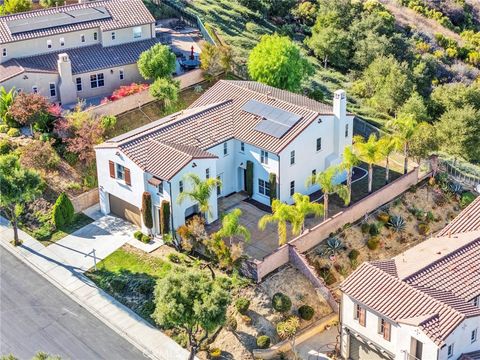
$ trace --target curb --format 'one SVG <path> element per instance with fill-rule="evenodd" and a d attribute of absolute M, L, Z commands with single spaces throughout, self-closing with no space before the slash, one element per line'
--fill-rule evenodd
<path fill-rule="evenodd" d="M 111 323 L 109 319 L 105 317 L 95 309 L 82 301 L 70 291 L 63 287 L 63 285 L 59 283 L 36 265 L 31 262 L 16 250 L 14 246 L 1 240 L 0 241 L 1 246 L 18 259 L 57 288 L 100 321 L 139 350 L 141 351 L 144 356 L 154 360 L 165 360 L 165 358 L 157 357 L 152 351 L 148 350 L 146 351 L 144 346 L 139 343 L 128 334 L 115 324 Z M 81 274 L 73 274 L 81 280 L 86 280 L 85 283 L 94 288 L 100 292 L 113 303 L 120 307 L 125 311 L 137 317 L 139 316 L 129 309 L 91 282 L 91 280 Z"/>

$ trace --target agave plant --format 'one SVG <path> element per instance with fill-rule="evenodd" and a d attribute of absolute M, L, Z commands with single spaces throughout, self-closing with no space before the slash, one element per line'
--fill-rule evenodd
<path fill-rule="evenodd" d="M 456 195 L 460 195 L 462 194 L 464 190 L 462 186 L 458 183 L 454 182 L 451 182 L 449 185 L 449 189 L 452 193 Z"/>
<path fill-rule="evenodd" d="M 401 232 L 405 231 L 406 226 L 406 222 L 403 217 L 396 215 L 392 215 L 389 220 L 388 225 L 393 231 L 398 233 Z"/>
<path fill-rule="evenodd" d="M 331 237 L 329 238 L 328 238 L 326 243 L 326 247 L 321 253 L 321 255 L 326 256 L 330 256 L 332 257 L 339 253 L 343 248 L 343 245 L 341 240 L 340 240 L 336 237 Z"/>

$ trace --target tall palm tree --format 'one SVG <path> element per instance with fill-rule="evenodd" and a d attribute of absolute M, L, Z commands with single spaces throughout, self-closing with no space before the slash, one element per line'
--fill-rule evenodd
<path fill-rule="evenodd" d="M 342 159 L 340 166 L 341 169 L 347 171 L 347 177 L 348 199 L 348 204 L 351 200 L 352 188 L 352 183 L 353 167 L 359 164 L 360 160 L 357 155 L 353 150 L 353 146 L 349 146 L 344 148 Z"/>
<path fill-rule="evenodd" d="M 371 134 L 366 142 L 362 136 L 354 136 L 354 146 L 359 155 L 360 159 L 368 164 L 368 192 L 371 193 L 372 192 L 373 178 L 373 165 L 381 160 L 383 156 L 380 146 L 381 145 L 377 139 L 376 134 Z"/>
<path fill-rule="evenodd" d="M 312 214 L 316 216 L 320 216 L 324 211 L 324 207 L 322 204 L 311 202 L 309 196 L 298 193 L 295 193 L 293 196 L 294 203 L 291 207 L 292 215 L 291 224 L 292 222 L 292 235 L 300 235 L 304 230 L 304 225 L 306 216 Z"/>
<path fill-rule="evenodd" d="M 408 166 L 409 148 L 411 140 L 417 128 L 418 123 L 411 115 L 407 115 L 393 120 L 387 123 L 387 128 L 389 128 L 397 139 L 397 142 L 403 144 L 404 162 L 404 174 L 408 173 Z"/>
<path fill-rule="evenodd" d="M 224 216 L 222 220 L 222 228 L 216 233 L 223 238 L 229 238 L 229 247 L 232 242 L 232 238 L 235 236 L 241 236 L 244 238 L 245 242 L 249 242 L 251 238 L 251 235 L 247 228 L 239 223 L 239 219 L 243 212 L 240 209 L 236 208 L 229 213 Z"/>
<path fill-rule="evenodd" d="M 347 186 L 340 183 L 335 182 L 335 178 L 341 171 L 340 166 L 332 166 L 325 170 L 325 171 L 311 176 L 307 179 L 306 184 L 308 186 L 312 186 L 316 184 L 320 186 L 323 193 L 324 201 L 324 218 L 325 220 L 328 216 L 329 195 L 337 193 L 336 194 L 344 201 L 345 205 L 349 205 L 349 191 Z"/>
<path fill-rule="evenodd" d="M 198 203 L 200 212 L 204 217 L 206 214 L 211 215 L 210 203 L 209 201 L 213 191 L 219 186 L 223 185 L 220 180 L 213 178 L 203 180 L 197 175 L 193 173 L 189 173 L 184 175 L 183 179 L 186 184 L 189 182 L 190 186 L 186 186 L 186 188 L 191 190 L 185 190 L 179 194 L 176 201 L 180 204 L 187 198 L 194 202 Z"/>
<path fill-rule="evenodd" d="M 269 223 L 277 222 L 277 229 L 279 242 L 279 246 L 284 245 L 287 241 L 287 221 L 290 221 L 292 218 L 292 210 L 290 205 L 284 203 L 277 199 L 272 200 L 272 214 L 265 215 L 259 220 L 258 225 L 259 229 L 264 230 Z"/>
<path fill-rule="evenodd" d="M 402 146 L 400 139 L 398 137 L 387 135 L 379 139 L 380 150 L 385 158 L 386 164 L 385 183 L 389 183 L 390 161 L 390 156 L 397 150 Z"/>

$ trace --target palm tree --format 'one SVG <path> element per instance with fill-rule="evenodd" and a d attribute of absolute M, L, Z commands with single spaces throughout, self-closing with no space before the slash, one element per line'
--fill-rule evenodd
<path fill-rule="evenodd" d="M 379 141 L 380 150 L 385 158 L 386 160 L 386 164 L 385 183 L 388 183 L 389 181 L 390 161 L 390 157 L 396 150 L 402 146 L 401 142 L 400 142 L 398 137 L 387 135 L 388 136 L 383 136 Z"/>
<path fill-rule="evenodd" d="M 393 120 L 386 124 L 388 128 L 393 131 L 394 135 L 397 138 L 397 142 L 403 144 L 404 160 L 404 174 L 408 173 L 408 166 L 409 148 L 410 142 L 417 128 L 418 123 L 411 115 L 407 115 Z"/>
<path fill-rule="evenodd" d="M 324 219 L 328 218 L 328 211 L 329 195 L 336 193 L 344 202 L 347 206 L 349 203 L 349 191 L 347 186 L 340 183 L 335 183 L 335 177 L 341 172 L 340 167 L 336 166 L 331 166 L 323 172 L 313 175 L 308 178 L 306 182 L 306 186 L 312 186 L 316 184 L 320 186 L 323 193 L 324 201 Z"/>
<path fill-rule="evenodd" d="M 245 242 L 249 242 L 251 238 L 251 235 L 247 228 L 239 223 L 239 219 L 243 212 L 240 209 L 236 208 L 229 213 L 224 216 L 222 220 L 222 228 L 216 233 L 223 238 L 228 236 L 229 240 L 229 247 L 232 243 L 232 238 L 235 236 L 241 236 L 244 238 Z"/>
<path fill-rule="evenodd" d="M 378 162 L 382 159 L 383 155 L 380 146 L 381 145 L 377 139 L 376 134 L 371 134 L 366 142 L 362 136 L 354 136 L 354 146 L 359 155 L 360 159 L 368 164 L 368 192 L 371 193 L 372 192 L 373 178 L 373 164 Z"/>
<path fill-rule="evenodd" d="M 282 202 L 275 198 L 272 202 L 272 214 L 268 214 L 263 216 L 258 222 L 258 226 L 260 230 L 264 230 L 269 223 L 277 222 L 277 229 L 279 242 L 279 246 L 284 245 L 287 241 L 287 221 L 291 220 L 293 216 L 291 206 Z"/>
<path fill-rule="evenodd" d="M 185 183 L 190 183 L 191 190 L 185 190 L 179 194 L 176 201 L 180 204 L 187 198 L 194 202 L 198 203 L 200 211 L 203 217 L 205 214 L 211 215 L 210 205 L 209 201 L 213 191 L 219 186 L 223 185 L 220 180 L 214 178 L 210 178 L 205 180 L 201 180 L 199 176 L 193 173 L 189 173 L 184 175 L 183 180 L 184 178 Z"/>
<path fill-rule="evenodd" d="M 294 205 L 290 207 L 292 211 L 292 235 L 300 235 L 304 230 L 304 225 L 306 216 L 312 214 L 316 216 L 320 216 L 324 211 L 324 207 L 322 204 L 311 202 L 309 196 L 298 193 L 293 194 Z"/>
<path fill-rule="evenodd" d="M 353 146 L 349 146 L 344 148 L 342 159 L 342 163 L 340 164 L 340 168 L 347 171 L 347 177 L 348 199 L 349 204 L 351 200 L 352 188 L 352 183 L 353 167 L 359 164 L 360 160 L 353 150 Z"/>

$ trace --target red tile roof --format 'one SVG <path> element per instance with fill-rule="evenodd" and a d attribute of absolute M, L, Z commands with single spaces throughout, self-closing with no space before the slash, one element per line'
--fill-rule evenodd
<path fill-rule="evenodd" d="M 443 229 L 439 232 L 437 236 L 444 236 L 451 235 L 473 231 L 480 230 L 480 196 L 479 196 L 453 220 Z"/>
<path fill-rule="evenodd" d="M 141 0 L 105 0 L 101 1 L 88 1 L 82 4 L 75 4 L 49 8 L 14 14 L 0 17 L 0 43 L 6 43 L 70 32 L 77 31 L 99 27 L 102 31 L 106 31 L 146 24 L 155 22 L 155 20 Z M 35 18 L 45 15 L 57 14 L 71 10 L 90 8 L 97 8 L 100 7 L 105 7 L 112 17 L 107 19 L 96 20 L 44 29 L 24 32 L 16 34 L 11 34 L 7 25 L 7 21 L 21 19 L 31 19 L 30 21 L 35 22 Z"/>
<path fill-rule="evenodd" d="M 214 146 L 232 138 L 236 139 L 263 149 L 272 153 L 278 153 L 319 117 L 320 111 L 331 114 L 332 108 L 328 105 L 322 104 L 299 95 L 253 82 L 221 80 L 208 90 L 188 108 L 180 112 L 168 116 L 115 138 L 111 139 L 97 147 L 118 147 L 123 151 L 135 162 L 144 169 L 150 168 L 155 170 L 159 177 L 160 167 L 168 160 L 159 157 L 151 158 L 150 140 L 155 140 L 162 143 L 176 144 L 177 147 L 187 146 L 191 149 L 195 148 L 205 152 Z M 242 110 L 242 106 L 252 99 L 292 113 L 301 118 L 280 138 L 255 130 L 255 126 L 263 119 Z M 182 163 L 183 155 L 171 152 L 168 161 L 174 163 Z M 170 175 L 170 170 L 162 174 Z"/>

